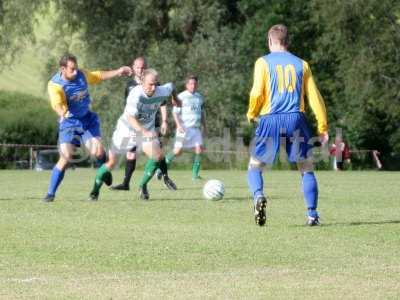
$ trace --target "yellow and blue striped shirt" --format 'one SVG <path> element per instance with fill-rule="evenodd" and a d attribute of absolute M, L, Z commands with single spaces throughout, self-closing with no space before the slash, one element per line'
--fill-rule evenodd
<path fill-rule="evenodd" d="M 247 118 L 251 120 L 257 117 L 269 114 L 280 113 L 303 112 L 305 111 L 304 95 L 306 95 L 310 106 L 316 116 L 319 133 L 327 132 L 328 128 L 327 121 L 327 116 L 324 101 L 315 83 L 309 66 L 307 62 L 286 51 L 282 52 L 272 52 L 265 56 L 258 59 L 255 64 L 253 87 L 250 94 L 249 107 L 247 114 Z"/>
<path fill-rule="evenodd" d="M 76 78 L 72 80 L 64 80 L 59 72 L 54 75 L 48 83 L 48 91 L 52 108 L 54 109 L 58 106 L 60 106 L 64 109 L 64 113 L 68 111 L 78 118 L 84 116 L 89 110 L 89 106 L 91 101 L 88 89 L 88 84 L 94 84 L 99 83 L 102 79 L 101 71 L 95 71 L 91 72 L 83 70 L 78 70 Z"/>

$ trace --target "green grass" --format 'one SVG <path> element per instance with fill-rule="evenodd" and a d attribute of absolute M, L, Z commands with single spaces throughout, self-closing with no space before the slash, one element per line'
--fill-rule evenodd
<path fill-rule="evenodd" d="M 273 171 L 265 175 L 266 189 L 271 198 L 268 208 L 269 217 L 266 228 L 254 225 L 244 171 L 203 171 L 204 177 L 222 179 L 226 185 L 226 195 L 223 201 L 205 201 L 201 195 L 201 183 L 191 183 L 189 171 L 172 171 L 171 175 L 181 189 L 177 192 L 167 191 L 156 179 L 150 184 L 151 202 L 137 201 L 136 187 L 132 192 L 113 192 L 104 188 L 98 203 L 86 202 L 94 174 L 93 170 L 68 171 L 54 203 L 46 204 L 40 201 L 46 190 L 50 173 L 29 171 L 0 171 L 0 299 L 29 299 L 34 298 L 69 299 L 263 299 L 398 299 L 400 295 L 400 216 L 399 211 L 400 173 L 378 172 L 318 172 L 320 187 L 320 210 L 323 226 L 311 228 L 305 227 L 305 211 L 297 172 Z M 121 180 L 123 172 L 114 172 L 115 181 Z M 138 170 L 133 178 L 136 183 L 142 172 Z"/>

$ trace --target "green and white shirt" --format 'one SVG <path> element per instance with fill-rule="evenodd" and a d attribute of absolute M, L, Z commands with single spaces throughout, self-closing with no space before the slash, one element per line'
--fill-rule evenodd
<path fill-rule="evenodd" d="M 178 98 L 182 101 L 182 107 L 174 107 L 173 112 L 179 115 L 185 128 L 194 127 L 199 128 L 201 125 L 202 112 L 204 100 L 201 94 L 197 92 L 193 93 L 193 94 L 186 90 L 178 94 Z"/>
<path fill-rule="evenodd" d="M 156 87 L 155 93 L 150 97 L 146 95 L 141 85 L 134 87 L 129 93 L 125 109 L 119 120 L 121 122 L 128 126 L 130 130 L 134 130 L 130 125 L 128 121 L 128 115 L 136 118 L 142 127 L 148 130 L 155 130 L 155 116 L 161 105 L 163 103 L 168 100 L 172 93 L 174 88 L 172 83 L 167 83 Z"/>

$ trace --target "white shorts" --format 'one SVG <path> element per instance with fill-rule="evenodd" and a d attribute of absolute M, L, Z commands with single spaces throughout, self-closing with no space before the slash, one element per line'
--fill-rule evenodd
<path fill-rule="evenodd" d="M 153 142 L 159 143 L 157 135 L 153 137 L 143 137 L 137 134 L 133 129 L 122 122 L 118 120 L 117 126 L 113 134 L 111 144 L 111 149 L 114 153 L 123 154 L 127 152 L 140 152 L 142 148 L 142 143 L 155 143 Z"/>
<path fill-rule="evenodd" d="M 128 127 L 120 121 L 118 121 L 117 126 L 113 133 L 112 137 L 111 146 L 111 150 L 116 153 L 120 153 L 133 152 L 136 150 L 137 143 L 137 139 L 136 132 L 130 128 Z"/>
<path fill-rule="evenodd" d="M 177 148 L 193 148 L 197 146 L 201 146 L 203 145 L 203 141 L 202 134 L 200 129 L 195 127 L 190 127 L 186 129 L 184 133 L 176 132 L 176 138 L 174 147 Z"/>

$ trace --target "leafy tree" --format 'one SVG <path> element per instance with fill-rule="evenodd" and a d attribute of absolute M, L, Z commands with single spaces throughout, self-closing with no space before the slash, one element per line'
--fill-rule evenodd
<path fill-rule="evenodd" d="M 334 113 L 333 124 L 344 129 L 348 138 L 354 147 L 373 149 L 378 149 L 388 162 L 394 155 L 400 151 L 400 136 L 398 124 L 400 124 L 400 83 L 398 75 L 400 71 L 400 52 L 396 49 L 400 41 L 400 26 L 399 21 L 400 5 L 398 1 L 384 0 L 380 1 L 350 1 L 342 3 L 335 1 L 329 1 L 323 5 L 318 1 L 314 1 L 314 11 L 315 23 L 321 27 L 322 34 L 319 38 L 314 58 L 321 72 L 325 75 L 321 84 L 334 103 L 332 109 Z"/>
<path fill-rule="evenodd" d="M 24 1 L 0 0 L 0 71 L 6 66 L 10 65 L 26 46 L 35 42 L 34 27 L 35 22 L 37 22 L 38 12 L 43 12 L 45 9 L 48 1 L 44 0 L 38 1 Z"/>

